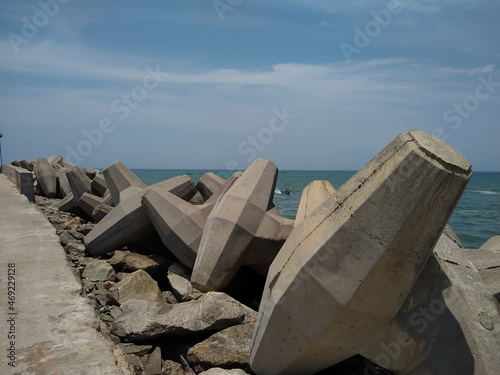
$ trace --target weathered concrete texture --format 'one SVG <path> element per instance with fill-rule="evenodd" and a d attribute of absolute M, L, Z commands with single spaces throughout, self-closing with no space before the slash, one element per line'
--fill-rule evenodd
<path fill-rule="evenodd" d="M 88 168 L 86 169 L 85 170 L 85 174 L 92 180 L 98 175 L 100 175 L 100 171 L 97 169 L 92 168 Z"/>
<path fill-rule="evenodd" d="M 218 192 L 222 187 L 226 181 L 226 180 L 219 176 L 211 172 L 203 174 L 199 180 L 196 185 L 197 188 L 201 195 L 205 200 L 205 201 L 209 199 L 213 194 Z"/>
<path fill-rule="evenodd" d="M 496 236 L 492 237 L 479 248 L 482 250 L 500 251 L 500 235 L 498 236 Z"/>
<path fill-rule="evenodd" d="M 4 176 L 0 175 L 0 267 L 5 272 L 1 278 L 2 290 L 7 291 L 7 269 L 15 269 L 16 297 L 14 308 L 16 325 L 15 350 L 16 348 L 15 368 L 8 367 L 7 350 L 7 333 L 10 327 L 7 318 L 9 305 L 6 300 L 0 306 L 1 319 L 0 330 L 6 334 L 2 347 L 3 353 L 0 361 L 3 373 L 30 374 L 101 374 L 116 375 L 129 373 L 127 369 L 117 367 L 111 344 L 96 331 L 97 324 L 93 307 L 80 295 L 81 285 L 74 275 L 52 226 L 36 208 L 27 201 Z M 16 264 L 10 268 L 8 264 Z"/>
<path fill-rule="evenodd" d="M 259 312 L 251 355 L 252 370 L 260 374 L 312 374 L 352 356 L 364 348 L 392 319 L 400 309 L 446 224 L 471 175 L 471 165 L 459 152 L 440 140 L 420 131 L 408 131 L 399 136 L 294 229 L 270 268 Z"/>
<path fill-rule="evenodd" d="M 179 194 L 185 199 L 190 199 L 196 192 L 196 188 L 189 176 L 185 175 L 175 177 L 148 187 L 133 194 L 119 204 L 93 228 L 93 230 L 86 236 L 84 241 L 88 252 L 93 255 L 101 255 L 111 251 L 116 250 L 128 244 L 139 242 L 156 233 L 154 227 L 149 218 L 141 202 L 143 195 L 152 190 L 161 193 L 169 192 L 175 194 Z"/>
<path fill-rule="evenodd" d="M 211 196 L 206 202 L 198 207 L 203 212 L 208 216 L 211 212 L 213 208 L 221 196 L 225 194 L 234 184 L 242 175 L 242 172 L 238 171 L 233 174 L 223 185 L 219 191 Z"/>
<path fill-rule="evenodd" d="M 191 269 L 193 268 L 201 239 L 207 218 L 204 212 L 182 199 L 170 193 L 162 193 L 156 190 L 149 190 L 142 198 L 142 203 L 148 216 L 164 244 L 177 258 L 180 262 Z"/>
<path fill-rule="evenodd" d="M 44 158 L 38 158 L 36 165 L 36 171 L 37 181 L 39 182 L 43 195 L 47 197 L 57 197 L 57 178 L 54 170 L 50 163 Z"/>
<path fill-rule="evenodd" d="M 48 163 L 55 168 L 56 168 L 63 165 L 63 157 L 60 155 L 54 155 L 47 158 Z"/>
<path fill-rule="evenodd" d="M 121 305 L 124 314 L 115 320 L 112 332 L 116 335 L 128 341 L 139 341 L 171 336 L 191 336 L 206 332 L 221 330 L 244 321 L 247 308 L 224 293 L 208 293 L 200 299 L 173 305 L 167 305 L 156 302 L 151 302 L 135 300 L 129 300 Z"/>
<path fill-rule="evenodd" d="M 326 199 L 332 197 L 335 193 L 335 189 L 330 182 L 323 180 L 317 180 L 319 181 L 314 181 L 307 185 L 303 191 L 299 205 L 295 221 L 295 225 L 298 225 L 300 223 L 316 209 L 322 205 Z"/>
<path fill-rule="evenodd" d="M 194 267 L 191 281 L 199 290 L 221 290 L 227 285 L 234 275 L 243 264 L 245 257 L 249 256 L 247 252 L 255 238 L 260 244 L 260 249 L 264 254 L 267 250 L 274 251 L 268 247 L 272 242 L 272 235 L 256 239 L 256 235 L 267 211 L 274 207 L 272 202 L 278 171 L 276 166 L 270 161 L 263 159 L 257 159 L 229 189 L 219 198 L 207 219 Z"/>
<path fill-rule="evenodd" d="M 91 189 L 93 194 L 103 197 L 107 189 L 107 185 L 103 175 L 99 174 L 96 174 L 91 183 Z"/>
<path fill-rule="evenodd" d="M 86 193 L 82 194 L 82 195 L 78 201 L 79 206 L 87 215 L 93 219 L 93 213 L 96 208 L 100 205 L 102 204 L 103 198 L 97 196 L 92 194 Z"/>
<path fill-rule="evenodd" d="M 91 215 L 95 223 L 97 223 L 101 221 L 113 208 L 113 207 L 106 205 L 102 203 L 103 204 L 99 204 L 93 211 Z"/>
<path fill-rule="evenodd" d="M 29 171 L 33 171 L 32 170 L 32 169 L 30 170 L 30 165 L 29 161 L 27 161 L 23 159 L 19 161 L 20 167 Z"/>
<path fill-rule="evenodd" d="M 62 199 L 58 204 L 58 208 L 62 211 L 71 211 L 75 209 L 79 206 L 78 203 L 82 195 L 86 193 L 90 193 L 91 189 L 91 181 L 81 169 L 76 166 L 67 170 L 65 174 L 69 184 L 71 192 Z"/>
<path fill-rule="evenodd" d="M 147 187 L 132 171 L 125 166 L 122 162 L 118 161 L 108 167 L 102 171 L 104 177 L 108 188 L 110 191 L 114 204 L 117 205 L 122 201 L 136 192 Z"/>
<path fill-rule="evenodd" d="M 481 258 L 474 255 L 475 250 L 467 250 L 459 248 L 448 235 L 442 234 L 432 254 L 398 314 L 379 335 L 370 347 L 364 350 L 361 354 L 382 366 L 400 375 L 415 375 L 419 374 L 438 375 L 456 374 L 460 375 L 477 374 L 492 375 L 497 374 L 500 367 L 500 318 L 494 300 L 484 284 L 479 271 L 472 265 L 471 260 Z"/>
<path fill-rule="evenodd" d="M 57 178 L 58 190 L 60 194 L 63 198 L 70 194 L 71 192 L 71 188 L 69 184 L 68 180 L 65 173 L 74 167 L 62 167 L 61 165 L 60 169 L 55 169 L 56 176 Z"/>
<path fill-rule="evenodd" d="M 26 169 L 9 165 L 3 165 L 2 168 L 2 172 L 9 180 L 15 184 L 20 193 L 24 195 L 29 201 L 34 202 L 35 200 L 35 196 L 34 189 L 33 185 L 34 181 L 32 172 Z"/>

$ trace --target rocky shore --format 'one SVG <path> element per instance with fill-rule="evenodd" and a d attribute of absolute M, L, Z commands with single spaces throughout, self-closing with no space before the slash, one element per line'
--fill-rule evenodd
<path fill-rule="evenodd" d="M 478 250 L 465 249 L 447 223 L 471 176 L 471 165 L 460 153 L 447 144 L 419 130 L 402 133 L 338 190 L 326 181 L 313 181 L 303 192 L 296 220 L 283 219 L 273 203 L 278 168 L 269 160 L 257 159 L 248 169 L 225 180 L 210 172 L 195 183 L 185 174 L 148 187 L 120 161 L 102 170 L 77 168 L 58 155 L 31 161 L 15 161 L 3 171 L 54 225 L 68 259 L 82 283 L 82 291 L 97 311 L 100 333 L 113 342 L 132 373 L 149 375 L 172 374 L 451 374 L 496 374 L 500 363 L 500 236 L 493 237 Z"/>

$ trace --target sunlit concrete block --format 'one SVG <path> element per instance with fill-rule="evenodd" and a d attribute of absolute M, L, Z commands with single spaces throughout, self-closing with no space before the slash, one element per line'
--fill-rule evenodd
<path fill-rule="evenodd" d="M 219 198 L 225 194 L 234 184 L 242 175 L 242 172 L 238 171 L 233 174 L 228 180 L 226 180 L 219 190 L 215 193 L 203 204 L 198 207 L 201 210 L 208 216 L 212 210 Z"/>
<path fill-rule="evenodd" d="M 196 184 L 197 188 L 201 195 L 207 201 L 213 194 L 218 192 L 222 187 L 226 181 L 226 180 L 219 176 L 211 172 L 208 172 L 203 175 Z"/>
<path fill-rule="evenodd" d="M 48 161 L 44 158 L 38 158 L 36 165 L 36 177 L 39 184 L 41 188 L 43 195 L 47 197 L 57 197 L 57 178 L 54 169 Z"/>
<path fill-rule="evenodd" d="M 125 166 L 122 162 L 119 161 L 114 163 L 102 171 L 104 177 L 108 188 L 110 192 L 115 205 L 118 205 L 120 202 L 138 191 L 147 187 L 132 171 Z"/>
<path fill-rule="evenodd" d="M 245 257 L 251 257 L 248 252 L 253 242 L 259 242 L 262 252 L 274 252 L 273 235 L 272 230 L 262 238 L 256 237 L 261 225 L 267 211 L 275 207 L 272 203 L 278 171 L 276 166 L 270 161 L 263 159 L 257 159 L 229 189 L 218 199 L 207 220 L 194 267 L 191 281 L 199 290 L 206 291 L 210 290 L 217 291 L 221 290 L 225 287 L 245 261 Z"/>
<path fill-rule="evenodd" d="M 207 217 L 205 213 L 190 203 L 168 192 L 163 192 L 153 189 L 147 192 L 142 198 L 142 203 L 146 210 L 148 216 L 163 242 L 166 247 L 172 252 L 182 264 L 191 269 L 193 268 L 206 221 Z"/>
<path fill-rule="evenodd" d="M 119 249 L 128 244 L 140 242 L 155 234 L 155 230 L 141 202 L 143 195 L 150 190 L 154 190 L 162 193 L 167 192 L 181 196 L 185 201 L 190 199 L 197 193 L 196 188 L 189 176 L 185 175 L 175 177 L 148 187 L 137 192 L 125 199 L 119 204 L 94 227 L 84 240 L 88 252 L 93 255 L 101 255 L 111 251 Z"/>
<path fill-rule="evenodd" d="M 318 180 L 312 182 L 304 188 L 299 205 L 295 221 L 295 225 L 298 225 L 300 223 L 316 209 L 322 205 L 326 199 L 332 197 L 335 193 L 335 189 L 330 182 L 323 180 Z"/>
<path fill-rule="evenodd" d="M 496 254 L 479 254 L 480 250 L 468 250 L 460 248 L 450 237 L 443 233 L 401 309 L 397 315 L 361 354 L 381 366 L 398 374 L 420 374 L 437 375 L 460 374 L 474 374 L 497 375 L 500 364 L 500 318 L 495 301 L 481 277 L 481 270 L 487 269 L 483 263 L 498 265 L 498 252 L 495 261 L 491 257 Z"/>
<path fill-rule="evenodd" d="M 414 130 L 401 134 L 335 193 L 295 227 L 270 267 L 260 307 L 251 353 L 251 367 L 257 374 L 313 374 L 358 353 L 374 339 L 399 311 L 428 258 L 471 176 L 470 163 L 457 151 L 442 141 L 423 132 Z"/>

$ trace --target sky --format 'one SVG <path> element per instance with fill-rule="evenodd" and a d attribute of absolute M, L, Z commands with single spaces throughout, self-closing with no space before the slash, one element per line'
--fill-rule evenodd
<path fill-rule="evenodd" d="M 500 21 L 500 2 L 496 0 L 406 0 L 385 2 L 366 0 L 347 1 L 321 0 L 176 0 L 166 1 L 0 0 L 0 126 L 3 163 L 21 159 L 32 160 L 57 154 L 82 167 L 104 168 L 119 159 L 130 168 L 201 169 L 244 169 L 256 158 L 270 159 L 281 169 L 358 170 L 399 134 L 409 129 L 421 129 L 453 145 L 472 163 L 474 171 L 500 171 Z"/>

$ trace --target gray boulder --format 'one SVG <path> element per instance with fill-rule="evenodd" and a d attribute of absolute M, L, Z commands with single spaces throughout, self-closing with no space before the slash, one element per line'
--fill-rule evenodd
<path fill-rule="evenodd" d="M 211 336 L 206 340 L 193 346 L 188 352 L 188 361 L 192 367 L 197 373 L 208 370 L 213 367 L 232 368 L 239 368 L 243 370 L 250 370 L 249 359 L 250 361 L 250 351 L 252 340 L 252 336 L 254 328 L 254 324 L 242 324 L 226 328 L 226 329 Z"/>
<path fill-rule="evenodd" d="M 248 309 L 225 293 L 206 293 L 201 299 L 173 305 L 166 305 L 161 303 L 135 300 L 129 300 L 121 305 L 124 314 L 115 320 L 112 332 L 119 337 L 128 341 L 138 341 L 173 336 L 191 336 L 206 332 L 218 331 L 243 322 Z"/>
<path fill-rule="evenodd" d="M 122 304 L 130 300 L 134 300 L 151 301 L 162 304 L 166 304 L 166 301 L 156 281 L 146 272 L 142 270 L 138 270 L 129 275 L 109 289 L 110 292 L 116 301 L 120 304 Z M 112 268 L 112 266 L 105 262 L 108 266 Z"/>
<path fill-rule="evenodd" d="M 116 280 L 116 274 L 113 268 L 105 261 L 92 258 L 81 258 L 80 261 L 81 264 L 85 264 L 85 268 L 82 274 L 83 277 L 89 280 L 94 281 L 112 281 Z"/>

